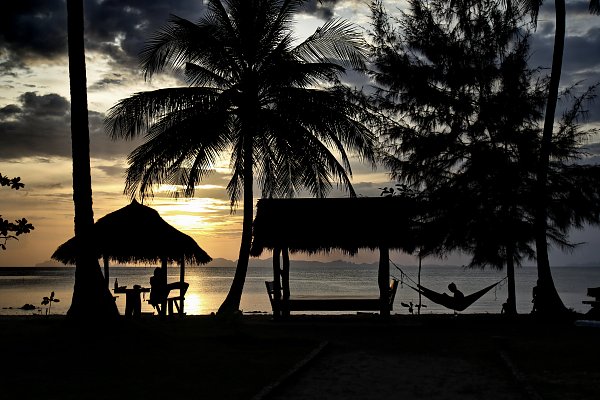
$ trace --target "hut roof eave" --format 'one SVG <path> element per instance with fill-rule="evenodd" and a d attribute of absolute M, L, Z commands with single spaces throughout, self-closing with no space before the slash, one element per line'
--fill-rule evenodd
<path fill-rule="evenodd" d="M 262 254 L 263 250 L 285 247 L 292 252 L 316 253 L 327 252 L 337 249 L 350 254 L 355 254 L 361 249 L 374 249 L 385 247 L 391 250 L 414 251 L 416 246 L 414 221 L 417 210 L 414 200 L 401 197 L 360 197 L 358 198 L 334 198 L 316 199 L 312 198 L 280 199 L 260 199 L 257 205 L 257 213 L 254 222 L 254 238 L 251 253 L 254 257 Z"/>
<path fill-rule="evenodd" d="M 90 240 L 93 244 L 93 251 L 97 258 L 105 257 L 111 260 L 124 263 L 156 262 L 165 259 L 170 262 L 178 262 L 182 259 L 191 264 L 204 264 L 213 260 L 204 250 L 200 248 L 193 238 L 179 231 L 161 218 L 157 211 L 141 204 L 134 200 L 132 203 L 99 219 L 93 226 Z M 58 247 L 52 256 L 55 260 L 68 264 L 74 264 L 79 248 L 77 237 L 73 237 Z"/>

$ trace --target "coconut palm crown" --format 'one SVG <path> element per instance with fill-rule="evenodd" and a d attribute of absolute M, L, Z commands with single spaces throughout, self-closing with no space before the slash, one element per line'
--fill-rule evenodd
<path fill-rule="evenodd" d="M 152 36 L 141 53 L 141 65 L 147 79 L 168 68 L 183 72 L 189 86 L 142 92 L 120 101 L 109 112 L 105 124 L 111 137 L 128 139 L 143 135 L 146 141 L 129 155 L 125 192 L 132 196 L 151 196 L 153 186 L 162 183 L 181 185 L 186 195 L 193 195 L 195 186 L 208 174 L 222 155 L 229 152 L 232 177 L 227 187 L 233 208 L 242 198 L 244 211 L 242 239 L 238 266 L 230 294 L 221 309 L 238 310 L 250 248 L 253 211 L 253 179 L 255 174 L 262 193 L 274 197 L 285 196 L 304 188 L 317 197 L 326 196 L 334 180 L 354 195 L 350 181 L 351 171 L 348 151 L 372 163 L 374 137 L 366 125 L 368 119 L 363 108 L 350 100 L 350 90 L 341 84 L 340 77 L 347 67 L 364 68 L 366 48 L 360 34 L 350 23 L 337 19 L 327 22 L 312 35 L 299 43 L 292 36 L 292 18 L 305 0 L 207 0 L 208 12 L 196 23 L 172 15 L 169 23 Z"/>

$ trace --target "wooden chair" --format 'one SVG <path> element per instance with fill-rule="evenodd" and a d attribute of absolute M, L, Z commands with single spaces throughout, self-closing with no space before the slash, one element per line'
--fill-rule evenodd
<path fill-rule="evenodd" d="M 592 319 L 600 319 L 600 287 L 595 287 L 593 288 L 587 288 L 587 296 L 595 299 L 593 300 L 586 300 L 582 301 L 583 304 L 587 304 L 591 306 L 591 309 L 585 314 Z"/>
<path fill-rule="evenodd" d="M 189 287 L 189 283 L 185 282 L 176 282 L 166 285 L 169 290 L 169 296 L 172 289 L 173 290 L 179 290 L 179 294 L 177 296 L 167 297 L 168 311 L 169 315 L 174 315 L 173 307 L 174 305 L 179 316 L 184 316 L 184 306 L 185 294 Z"/>
<path fill-rule="evenodd" d="M 189 287 L 189 283 L 185 282 L 177 282 L 167 284 L 166 291 L 167 295 L 165 299 L 161 302 L 155 305 L 156 308 L 159 315 L 163 316 L 167 315 L 172 316 L 176 313 L 173 311 L 176 309 L 179 316 L 185 315 L 184 309 L 184 305 L 185 295 Z M 179 291 L 178 295 L 171 296 L 171 292 L 176 290 L 180 290 Z"/>

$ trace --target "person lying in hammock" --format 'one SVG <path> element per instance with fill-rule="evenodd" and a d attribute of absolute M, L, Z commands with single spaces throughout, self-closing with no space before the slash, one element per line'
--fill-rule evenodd
<path fill-rule="evenodd" d="M 461 291 L 457 289 L 457 287 L 454 282 L 451 282 L 448 286 L 448 288 L 453 294 L 454 299 L 457 300 L 461 301 L 464 299 L 464 295 Z M 449 297 L 451 297 L 445 293 L 444 294 Z"/>
<path fill-rule="evenodd" d="M 506 278 L 503 279 L 484 288 L 478 291 L 465 296 L 456 286 L 453 282 L 448 285 L 448 289 L 452 292 L 453 296 L 446 293 L 439 293 L 420 285 L 415 288 L 409 285 L 408 286 L 420 293 L 433 302 L 455 311 L 463 311 Z"/>

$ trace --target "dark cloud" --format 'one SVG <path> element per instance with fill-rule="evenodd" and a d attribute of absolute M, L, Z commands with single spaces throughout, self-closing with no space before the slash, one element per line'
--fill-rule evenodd
<path fill-rule="evenodd" d="M 198 0 L 176 0 L 160 1 L 134 0 L 86 0 L 84 5 L 85 9 L 86 48 L 108 54 L 120 65 L 134 68 L 137 64 L 137 55 L 150 33 L 164 25 L 171 13 L 193 20 L 197 19 L 203 13 L 204 7 L 203 2 Z M 4 60 L 0 65 L 0 73 L 14 73 L 14 69 L 23 69 L 29 63 L 52 60 L 66 55 L 67 45 L 66 25 L 67 27 L 66 4 L 64 0 L 28 0 L 20 1 L 3 2 L 3 9 L 0 15 L 0 54 Z"/>
<path fill-rule="evenodd" d="M 27 92 L 19 97 L 19 104 L 13 104 L 3 107 L 0 112 L 5 117 L 0 119 L 0 160 L 11 160 L 26 157 L 71 157 L 70 124 L 70 104 L 67 99 L 57 94 L 38 95 L 34 92 Z M 89 115 L 91 156 L 105 158 L 122 157 L 130 152 L 137 142 L 114 142 L 109 140 L 103 129 L 103 123 L 104 115 L 96 112 L 90 111 Z"/>
<path fill-rule="evenodd" d="M 592 143 L 588 145 L 587 144 L 584 148 L 584 151 L 594 155 L 600 155 L 600 143 Z"/>
<path fill-rule="evenodd" d="M 66 156 L 70 155 L 69 139 L 68 134 L 69 120 L 68 115 L 69 105 L 67 100 L 56 94 L 51 94 L 40 96 L 32 92 L 28 92 L 19 97 L 20 105 L 13 104 L 8 106 L 14 110 L 19 109 L 19 113 L 13 113 L 10 120 L 0 121 L 0 139 L 2 143 L 0 147 L 0 160 L 19 158 L 25 156 L 44 156 L 57 155 Z"/>
<path fill-rule="evenodd" d="M 118 85 L 122 85 L 126 82 L 126 78 L 123 74 L 113 73 L 108 75 L 98 81 L 93 83 L 87 90 L 93 91 L 98 90 L 102 90 L 110 86 Z"/>
<path fill-rule="evenodd" d="M 196 22 L 205 12 L 205 4 L 200 0 L 174 0 L 158 1 L 136 0 L 85 0 L 85 20 L 86 48 L 90 51 L 97 51 L 110 56 L 120 67 L 137 68 L 138 62 L 138 54 L 148 37 L 167 22 L 170 13 Z M 3 61 L 0 65 L 0 73 L 13 74 L 15 70 L 25 69 L 27 65 L 39 61 L 45 62 L 66 56 L 67 46 L 66 28 L 67 24 L 66 5 L 65 0 L 28 0 L 3 2 L 3 9 L 0 15 L 0 51 Z M 301 12 L 314 15 L 320 18 L 327 19 L 332 18 L 334 6 L 342 0 L 309 0 L 303 6 Z"/>
<path fill-rule="evenodd" d="M 315 17 L 327 20 L 333 17 L 334 13 L 334 9 L 335 5 L 340 1 L 338 0 L 308 0 L 302 7 L 302 12 L 307 14 L 314 15 Z"/>
<path fill-rule="evenodd" d="M 600 66 L 600 27 L 593 27 L 587 31 L 586 35 L 582 36 L 570 36 L 565 39 L 564 68 L 570 71 L 576 71 L 582 69 L 590 68 L 592 66 Z"/>
<path fill-rule="evenodd" d="M 29 0 L 27 1 L 17 1 L 3 2 L 0 17 L 0 50 L 5 59 L 0 65 L 0 72 L 23 68 L 28 59 L 42 57 L 48 60 L 65 53 L 67 40 L 66 35 L 66 6 L 64 0 Z"/>
<path fill-rule="evenodd" d="M 138 54 L 148 37 L 167 22 L 170 13 L 194 21 L 198 20 L 205 10 L 204 2 L 197 0 L 179 0 L 157 1 L 150 2 L 146 0 L 106 0 L 104 1 L 86 1 L 86 17 L 89 22 L 87 28 L 89 47 L 110 55 L 121 63 L 136 67 L 138 62 Z"/>
<path fill-rule="evenodd" d="M 581 26 L 579 35 L 570 35 L 565 38 L 565 46 L 563 58 L 563 66 L 561 76 L 561 87 L 565 88 L 580 83 L 575 92 L 580 94 L 590 86 L 600 81 L 600 27 L 596 26 L 591 26 L 586 30 Z M 531 35 L 531 51 L 530 66 L 543 68 L 542 73 L 549 75 L 551 70 L 554 40 L 553 23 L 548 22 L 543 25 L 552 27 L 547 34 L 542 34 L 539 30 Z M 592 103 L 589 108 L 588 121 L 593 122 L 600 121 L 600 108 Z M 570 102 L 561 102 L 557 115 L 561 114 L 564 109 L 569 106 Z M 547 13 L 548 18 L 552 15 Z"/>
<path fill-rule="evenodd" d="M 11 104 L 1 108 L 0 109 L 0 121 L 8 119 L 15 116 L 21 112 L 21 108 L 13 104 Z"/>
<path fill-rule="evenodd" d="M 590 15 L 589 8 L 590 0 L 572 0 L 566 3 L 566 12 L 572 15 L 580 15 L 585 16 Z M 552 4 L 552 11 L 554 8 L 554 1 L 547 3 Z"/>
<path fill-rule="evenodd" d="M 63 97 L 57 94 L 50 94 L 39 96 L 34 92 L 27 92 L 22 95 L 19 98 L 22 104 L 22 112 L 26 114 L 29 118 L 33 116 L 40 117 L 55 117 L 60 118 L 65 116 L 66 111 L 68 111 L 70 103 Z"/>

